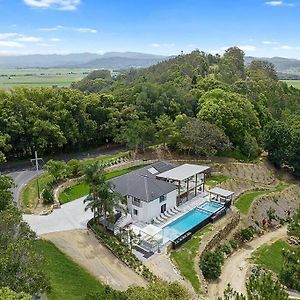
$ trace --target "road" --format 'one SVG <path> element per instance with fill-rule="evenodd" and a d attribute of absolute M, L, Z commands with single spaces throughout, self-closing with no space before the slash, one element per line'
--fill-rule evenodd
<path fill-rule="evenodd" d="M 18 205 L 20 194 L 25 185 L 36 176 L 34 168 L 29 160 L 25 161 L 7 163 L 0 166 L 0 174 L 4 174 L 13 178 L 15 185 L 12 189 L 13 194 L 14 198 L 14 202 Z M 109 147 L 101 147 L 90 151 L 86 151 L 78 153 L 64 154 L 51 157 L 45 158 L 45 162 L 50 159 L 55 159 L 67 161 L 71 159 L 79 159 L 81 160 L 100 156 L 113 154 L 120 151 L 125 150 L 122 147 L 113 145 Z M 42 169 L 40 172 L 43 173 Z"/>
<path fill-rule="evenodd" d="M 245 284 L 247 273 L 251 265 L 249 259 L 254 251 L 262 245 L 275 242 L 277 240 L 285 238 L 287 235 L 287 227 L 285 226 L 273 231 L 265 234 L 255 239 L 250 242 L 245 246 L 237 251 L 232 255 L 226 259 L 224 266 L 222 268 L 222 273 L 218 281 L 213 283 L 209 284 L 208 289 L 209 299 L 216 299 L 220 296 L 222 296 L 224 291 L 226 288 L 228 283 L 230 283 L 233 289 L 239 292 L 245 293 L 246 288 Z"/>

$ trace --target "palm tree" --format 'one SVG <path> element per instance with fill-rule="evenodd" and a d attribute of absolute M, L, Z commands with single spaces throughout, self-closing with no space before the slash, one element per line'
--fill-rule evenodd
<path fill-rule="evenodd" d="M 84 201 L 84 203 L 89 202 L 86 206 L 85 210 L 90 209 L 94 212 L 94 220 L 98 220 L 102 215 L 104 219 L 104 225 L 107 229 L 107 219 L 112 222 L 114 221 L 114 210 L 117 209 L 124 211 L 125 198 L 121 195 L 113 190 L 114 188 L 111 182 L 105 180 L 105 176 L 103 167 L 96 163 L 87 168 L 85 174 L 85 182 L 89 184 L 90 192 L 88 196 Z"/>

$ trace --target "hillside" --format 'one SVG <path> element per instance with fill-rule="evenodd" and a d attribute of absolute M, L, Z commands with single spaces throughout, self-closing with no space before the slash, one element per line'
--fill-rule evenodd
<path fill-rule="evenodd" d="M 245 62 L 246 64 L 250 64 L 252 60 L 262 60 L 267 61 L 275 65 L 276 69 L 278 73 L 282 73 L 280 77 L 286 77 L 285 74 L 290 75 L 296 75 L 300 76 L 300 60 L 280 57 L 275 57 L 269 58 L 263 57 L 265 58 L 249 57 L 245 57 Z M 297 79 L 295 78 L 290 78 L 293 79 Z M 285 78 L 288 79 L 289 77 Z"/>
<path fill-rule="evenodd" d="M 132 52 L 109 52 L 101 55 L 93 53 L 82 53 L 63 55 L 58 55 L 54 54 L 50 55 L 43 55 L 39 54 L 35 55 L 11 56 L 0 56 L 0 69 L 15 68 L 88 68 L 111 69 L 127 69 L 133 67 L 147 67 L 152 64 L 154 64 L 166 58 L 163 56 Z"/>

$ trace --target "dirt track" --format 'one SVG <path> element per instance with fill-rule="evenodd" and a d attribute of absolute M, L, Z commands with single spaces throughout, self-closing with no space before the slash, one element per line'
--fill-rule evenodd
<path fill-rule="evenodd" d="M 51 241 L 62 251 L 70 257 L 77 263 L 88 271 L 100 281 L 111 286 L 116 289 L 121 290 L 126 290 L 129 286 L 134 285 L 145 286 L 146 284 L 145 280 L 117 259 L 108 249 L 98 242 L 98 240 L 90 233 L 86 230 L 71 230 L 73 231 L 55 232 L 42 235 L 41 238 Z"/>
<path fill-rule="evenodd" d="M 251 264 L 248 259 L 251 257 L 252 252 L 261 246 L 265 244 L 272 243 L 275 241 L 286 237 L 287 233 L 286 226 L 275 231 L 269 232 L 264 235 L 260 237 L 255 239 L 229 257 L 222 268 L 222 274 L 218 281 L 213 283 L 209 283 L 208 289 L 209 299 L 213 300 L 218 298 L 218 296 L 222 296 L 224 291 L 226 288 L 228 283 L 230 283 L 233 289 L 240 292 L 245 292 L 245 283 L 247 271 L 248 271 Z"/>

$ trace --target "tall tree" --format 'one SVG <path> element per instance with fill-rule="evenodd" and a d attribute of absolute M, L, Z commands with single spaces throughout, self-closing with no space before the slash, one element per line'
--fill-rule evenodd
<path fill-rule="evenodd" d="M 176 128 L 173 121 L 172 122 L 171 118 L 164 114 L 163 113 L 156 121 L 156 125 L 158 129 L 156 135 L 163 144 L 165 148 L 176 130 Z"/>
<path fill-rule="evenodd" d="M 278 167 L 282 166 L 284 163 L 288 162 L 289 158 L 292 139 L 289 127 L 285 123 L 281 122 L 274 122 L 267 125 L 264 130 L 264 136 L 265 148 L 268 152 L 268 156 L 270 160 Z"/>
<path fill-rule="evenodd" d="M 103 217 L 104 222 L 104 226 L 107 227 L 109 221 L 114 223 L 115 210 L 117 209 L 121 211 L 125 210 L 124 206 L 125 200 L 123 196 L 113 190 L 113 186 L 111 182 L 105 180 L 105 176 L 103 168 L 97 163 L 88 167 L 87 168 L 85 178 L 86 183 L 88 183 L 90 188 L 90 192 L 88 196 L 84 201 L 84 203 L 87 203 L 86 210 L 91 209 L 94 213 L 94 218 L 95 220 Z"/>
<path fill-rule="evenodd" d="M 245 74 L 244 57 L 245 55 L 243 51 L 237 47 L 232 47 L 228 49 L 227 49 L 224 54 L 219 63 L 219 72 L 218 77 L 223 81 L 226 83 L 231 84 L 239 80 L 241 80 L 245 79 Z"/>

